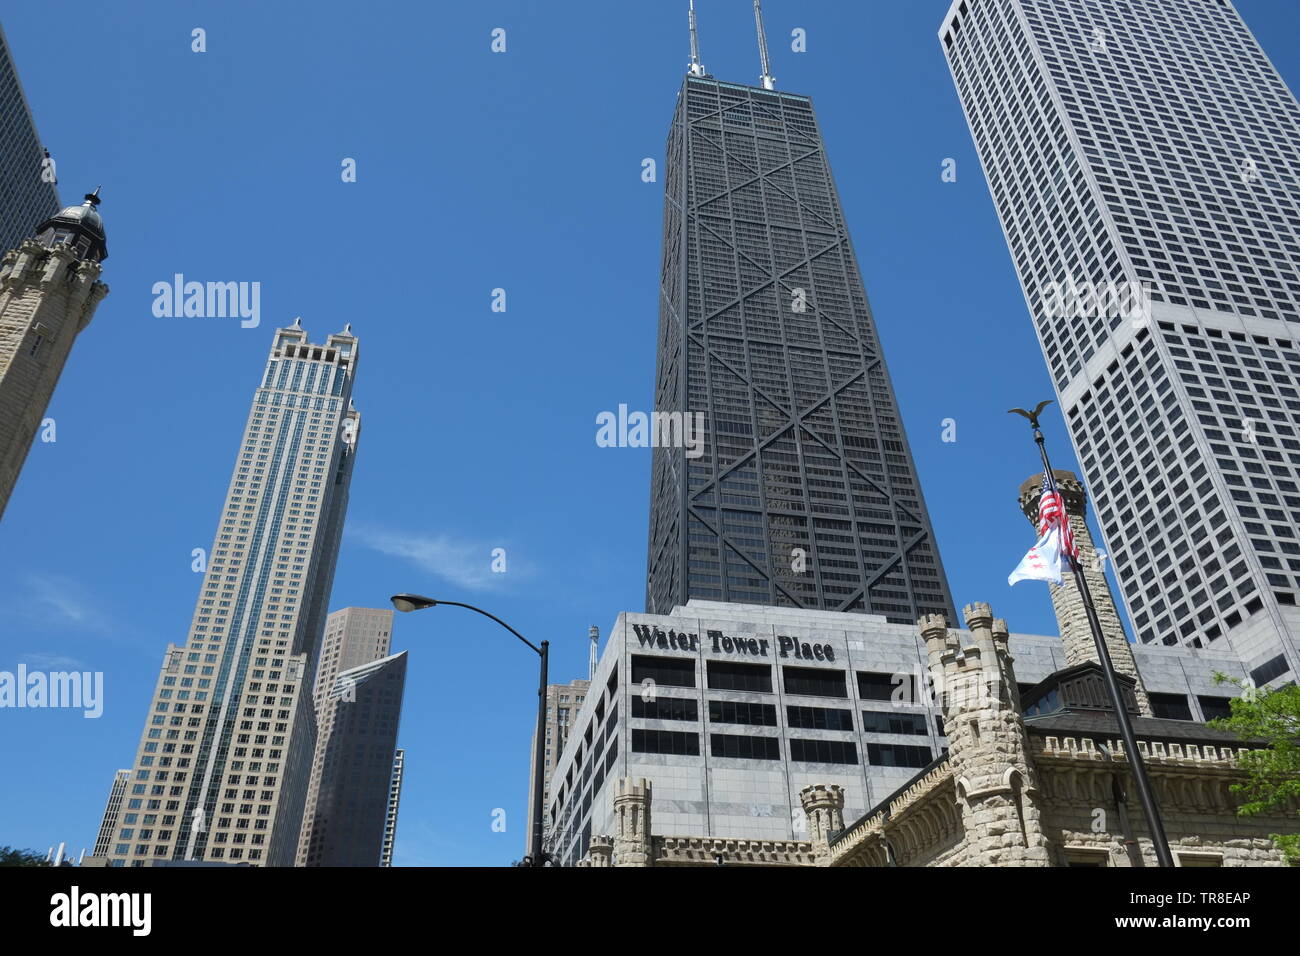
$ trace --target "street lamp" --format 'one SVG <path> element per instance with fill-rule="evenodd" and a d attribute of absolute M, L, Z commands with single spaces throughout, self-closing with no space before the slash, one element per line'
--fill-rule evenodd
<path fill-rule="evenodd" d="M 408 594 L 394 595 L 391 600 L 397 610 L 403 612 L 408 612 L 433 606 L 442 603 L 432 599 Z"/>
<path fill-rule="evenodd" d="M 392 596 L 391 601 L 396 610 L 404 613 L 442 605 L 466 608 L 489 618 L 507 630 L 540 657 L 540 671 L 534 764 L 532 839 L 531 866 L 544 866 L 543 847 L 543 765 L 549 642 L 544 640 L 540 646 L 534 645 L 502 620 L 480 608 L 459 602 L 438 600 L 418 595 L 405 593 Z"/>

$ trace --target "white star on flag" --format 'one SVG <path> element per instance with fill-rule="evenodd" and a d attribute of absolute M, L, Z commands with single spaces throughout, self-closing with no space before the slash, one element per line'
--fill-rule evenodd
<path fill-rule="evenodd" d="M 1028 552 L 1008 578 L 1009 586 L 1023 580 L 1039 580 L 1054 583 L 1059 585 L 1063 583 L 1061 568 L 1062 551 L 1061 533 L 1059 524 L 1053 524 Z"/>

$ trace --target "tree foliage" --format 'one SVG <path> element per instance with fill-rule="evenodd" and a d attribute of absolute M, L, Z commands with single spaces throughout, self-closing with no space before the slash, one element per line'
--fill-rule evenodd
<path fill-rule="evenodd" d="M 1216 673 L 1215 680 L 1217 684 L 1230 683 L 1242 688 L 1242 694 L 1230 701 L 1231 716 L 1208 721 L 1207 726 L 1230 731 L 1245 739 L 1267 742 L 1267 748 L 1252 750 L 1239 756 L 1238 765 L 1249 775 L 1246 781 L 1231 785 L 1232 791 L 1244 797 L 1245 801 L 1238 809 L 1240 815 L 1255 815 L 1285 807 L 1300 799 L 1300 687 L 1293 684 L 1274 689 L 1258 689 L 1251 682 Z M 1300 865 L 1300 834 L 1272 834 L 1272 838 L 1279 847 L 1290 865 Z"/>
<path fill-rule="evenodd" d="M 0 846 L 0 867 L 35 867 L 50 866 L 43 855 L 37 851 L 19 849 L 7 846 Z"/>

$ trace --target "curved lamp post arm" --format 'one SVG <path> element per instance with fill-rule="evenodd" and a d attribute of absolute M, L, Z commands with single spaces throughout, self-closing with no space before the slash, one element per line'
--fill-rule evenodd
<path fill-rule="evenodd" d="M 455 606 L 471 610 L 491 619 L 507 630 L 528 647 L 535 653 L 542 656 L 543 650 L 526 639 L 517 631 L 498 617 L 478 607 L 464 603 L 430 598 L 422 595 L 405 593 L 393 596 L 390 600 L 398 611 L 407 612 L 443 605 Z"/>
<path fill-rule="evenodd" d="M 456 606 L 472 610 L 491 619 L 506 629 L 538 655 L 542 654 L 541 648 L 530 642 L 504 621 L 487 611 L 471 605 L 457 602 L 439 600 L 437 604 L 441 605 Z"/>
<path fill-rule="evenodd" d="M 535 736 L 533 778 L 533 810 L 531 852 L 526 864 L 536 867 L 544 866 L 547 860 L 543 845 L 543 762 L 548 675 L 549 641 L 543 641 L 540 647 L 529 641 L 513 628 L 495 615 L 475 606 L 459 602 L 438 600 L 419 595 L 405 593 L 392 596 L 391 601 L 398 611 L 407 612 L 442 605 L 455 606 L 471 610 L 491 619 L 508 631 L 540 657 L 540 668 L 538 694 L 538 705 Z"/>

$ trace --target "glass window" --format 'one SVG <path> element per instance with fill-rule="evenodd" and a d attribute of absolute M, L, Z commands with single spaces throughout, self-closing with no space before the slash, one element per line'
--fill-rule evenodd
<path fill-rule="evenodd" d="M 816 668 L 787 667 L 782 668 L 785 692 L 791 694 L 841 698 L 848 697 L 844 671 Z"/>
<path fill-rule="evenodd" d="M 712 756 L 719 757 L 780 760 L 779 741 L 776 737 L 710 734 Z"/>
<path fill-rule="evenodd" d="M 768 693 L 772 691 L 771 667 L 767 665 L 745 664 L 714 661 L 708 661 L 707 666 L 708 687 L 712 689 L 763 692 Z"/>
<path fill-rule="evenodd" d="M 791 728 L 854 731 L 851 711 L 844 709 L 832 709 L 787 705 L 787 723 Z"/>
<path fill-rule="evenodd" d="M 689 687 L 695 687 L 695 660 L 691 659 L 634 655 L 632 659 L 632 683 L 637 686 L 648 680 L 658 685 Z"/>
<path fill-rule="evenodd" d="M 632 751 L 640 753 L 655 753 L 699 756 L 699 734 L 671 731 L 648 730 L 632 729 Z"/>
<path fill-rule="evenodd" d="M 766 726 L 777 726 L 775 705 L 755 702 L 711 700 L 709 704 L 709 718 L 711 722 Z"/>
<path fill-rule="evenodd" d="M 827 740 L 812 740 L 790 739 L 791 761 L 849 764 L 856 764 L 858 760 L 856 745 L 850 741 Z"/>

